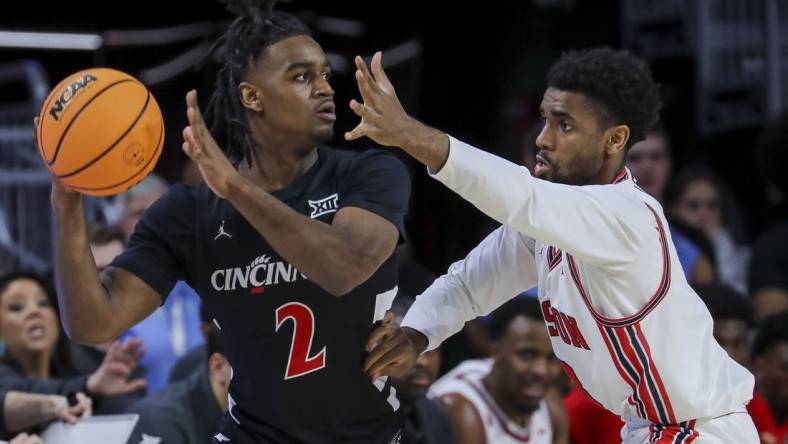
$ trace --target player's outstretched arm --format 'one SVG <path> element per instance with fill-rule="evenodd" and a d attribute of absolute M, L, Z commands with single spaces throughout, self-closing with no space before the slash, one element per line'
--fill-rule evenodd
<path fill-rule="evenodd" d="M 610 201 L 589 190 L 534 179 L 526 168 L 457 140 L 410 117 L 401 106 L 393 86 L 382 68 L 380 51 L 373 56 L 370 70 L 360 57 L 356 57 L 356 78 L 363 103 L 352 100 L 349 107 L 362 119 L 352 131 L 345 134 L 347 141 L 366 136 L 382 145 L 399 147 L 429 168 L 436 178 L 486 214 L 499 222 L 510 226 L 525 234 L 566 251 L 584 261 L 601 265 L 626 264 L 635 257 L 642 225 L 632 224 L 629 214 L 618 214 L 611 210 Z M 630 210 L 642 213 L 641 222 L 653 223 L 654 219 L 643 204 Z"/>
<path fill-rule="evenodd" d="M 67 188 L 57 180 L 53 179 L 51 201 L 56 223 L 55 250 L 55 276 L 61 321 L 70 338 L 77 342 L 93 344 L 105 343 L 118 337 L 122 332 L 143 319 L 160 305 L 161 297 L 141 280 L 130 273 L 113 267 L 108 267 L 100 278 L 90 249 L 81 194 Z M 34 122 L 37 128 L 38 122 L 37 117 Z"/>
<path fill-rule="evenodd" d="M 279 254 L 314 282 L 333 295 L 338 296 L 346 294 L 369 278 L 392 254 L 399 238 L 398 230 L 394 224 L 381 216 L 361 208 L 349 206 L 341 208 L 336 214 L 331 225 L 304 216 L 240 175 L 230 163 L 210 133 L 202 117 L 197 101 L 196 91 L 190 91 L 186 96 L 189 125 L 184 131 L 183 151 L 197 164 L 206 183 L 217 196 L 228 200 Z"/>

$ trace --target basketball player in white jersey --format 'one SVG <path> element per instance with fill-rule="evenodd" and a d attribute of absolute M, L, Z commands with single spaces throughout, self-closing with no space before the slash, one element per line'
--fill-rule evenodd
<path fill-rule="evenodd" d="M 505 444 L 568 444 L 568 426 L 566 414 L 559 396 L 551 396 L 549 403 L 546 399 L 552 367 L 557 365 L 551 346 L 550 339 L 544 327 L 538 301 L 530 297 L 520 297 L 509 301 L 491 314 L 490 335 L 493 342 L 493 357 L 488 359 L 477 359 L 464 361 L 432 385 L 429 392 L 430 397 L 439 399 L 447 408 L 453 425 L 457 444 L 482 444 L 486 443 Z"/>
<path fill-rule="evenodd" d="M 427 166 L 432 175 L 502 225 L 416 299 L 399 328 L 387 321 L 371 335 L 364 367 L 370 376 L 396 374 L 413 362 L 415 356 L 460 330 L 466 321 L 489 312 L 520 291 L 536 286 L 555 354 L 565 365 L 566 372 L 601 405 L 623 418 L 622 440 L 626 443 L 758 443 L 757 433 L 745 407 L 753 392 L 754 376 L 730 358 L 712 337 L 712 317 L 683 275 L 660 204 L 637 186 L 624 164 L 626 152 L 658 120 L 659 93 L 646 64 L 624 51 L 595 49 L 566 53 L 550 70 L 540 109 L 545 124 L 536 142 L 539 150 L 533 176 L 527 169 L 480 150 L 416 121 L 404 112 L 381 66 L 380 53 L 373 57 L 371 74 L 362 59 L 356 58 L 358 83 L 364 103 L 351 102 L 351 107 L 361 118 L 360 124 L 346 135 L 347 140 L 367 136 L 383 145 L 399 147 Z"/>

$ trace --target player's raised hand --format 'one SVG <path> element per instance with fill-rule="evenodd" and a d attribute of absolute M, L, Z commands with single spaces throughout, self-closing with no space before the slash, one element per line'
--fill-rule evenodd
<path fill-rule="evenodd" d="M 378 51 L 373 56 L 371 63 L 371 72 L 362 58 L 358 56 L 354 59 L 357 68 L 355 75 L 363 103 L 351 99 L 350 106 L 354 113 L 361 118 L 360 123 L 351 131 L 345 133 L 346 140 L 354 140 L 365 136 L 384 146 L 400 146 L 404 143 L 403 136 L 414 123 L 418 123 L 406 113 L 399 101 L 394 88 L 385 73 L 382 66 L 382 53 Z"/>
<path fill-rule="evenodd" d="M 371 61 L 371 72 L 362 58 L 357 56 L 355 62 L 357 69 L 355 74 L 363 102 L 352 100 L 350 106 L 354 113 L 361 118 L 360 123 L 351 131 L 345 133 L 346 140 L 354 140 L 365 136 L 382 145 L 400 147 L 417 160 L 436 172 L 442 167 L 448 157 L 449 147 L 449 139 L 444 133 L 428 126 L 409 116 L 401 106 L 393 86 L 383 70 L 380 52 L 376 52 Z"/>
<path fill-rule="evenodd" d="M 238 173 L 224 154 L 206 126 L 198 104 L 196 90 L 191 90 L 186 94 L 187 114 L 189 125 L 183 131 L 184 142 L 182 146 L 183 151 L 197 164 L 205 182 L 218 197 L 224 198 L 228 197 L 231 182 L 239 177 Z"/>
<path fill-rule="evenodd" d="M 421 335 L 421 338 L 426 339 L 422 334 L 406 327 L 402 329 L 394 320 L 393 314 L 389 310 L 380 325 L 373 330 L 368 339 L 367 348 L 369 353 L 363 362 L 363 369 L 373 381 L 382 376 L 391 376 L 398 377 L 414 365 L 418 356 L 426 347 L 426 341 L 421 341 L 414 335 Z"/>

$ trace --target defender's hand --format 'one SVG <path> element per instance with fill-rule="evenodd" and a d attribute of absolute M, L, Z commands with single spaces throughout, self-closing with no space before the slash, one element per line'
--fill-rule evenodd
<path fill-rule="evenodd" d="M 382 376 L 391 376 L 398 377 L 415 364 L 417 357 L 427 347 L 427 339 L 422 333 L 406 327 L 402 328 L 394 321 L 393 315 L 389 310 L 381 323 L 371 334 L 368 340 L 367 349 L 369 353 L 363 362 L 363 369 L 373 381 Z"/>
<path fill-rule="evenodd" d="M 351 99 L 350 106 L 354 113 L 361 117 L 361 121 L 352 131 L 344 133 L 346 140 L 354 140 L 365 136 L 384 146 L 396 146 L 401 147 L 405 142 L 404 138 L 413 126 L 421 123 L 410 117 L 405 111 L 399 101 L 394 88 L 383 70 L 381 61 L 382 57 L 381 52 L 375 52 L 371 62 L 371 72 L 362 58 L 356 55 L 355 62 L 357 69 L 355 73 L 356 78 L 363 103 Z"/>

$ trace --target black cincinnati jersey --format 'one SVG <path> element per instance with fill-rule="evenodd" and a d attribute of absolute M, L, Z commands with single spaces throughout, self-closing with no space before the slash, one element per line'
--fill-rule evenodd
<path fill-rule="evenodd" d="M 333 297 L 280 256 L 228 201 L 219 198 L 205 185 L 195 187 L 175 185 L 142 216 L 125 252 L 114 260 L 113 265 L 132 272 L 165 297 L 177 280 L 185 280 L 196 290 L 222 330 L 232 371 L 229 411 L 223 419 L 216 441 L 236 443 L 389 443 L 401 424 L 395 392 L 384 378 L 374 383 L 361 370 L 365 344 L 374 322 L 380 320 L 396 294 L 397 254 L 393 254 L 368 280 L 343 297 Z M 345 207 L 357 207 L 374 213 L 395 224 L 402 236 L 410 189 L 409 172 L 397 158 L 381 149 L 358 153 L 319 147 L 317 163 L 288 187 L 272 194 L 302 215 L 330 224 L 336 212 Z M 341 266 L 326 262 L 325 267 Z"/>

